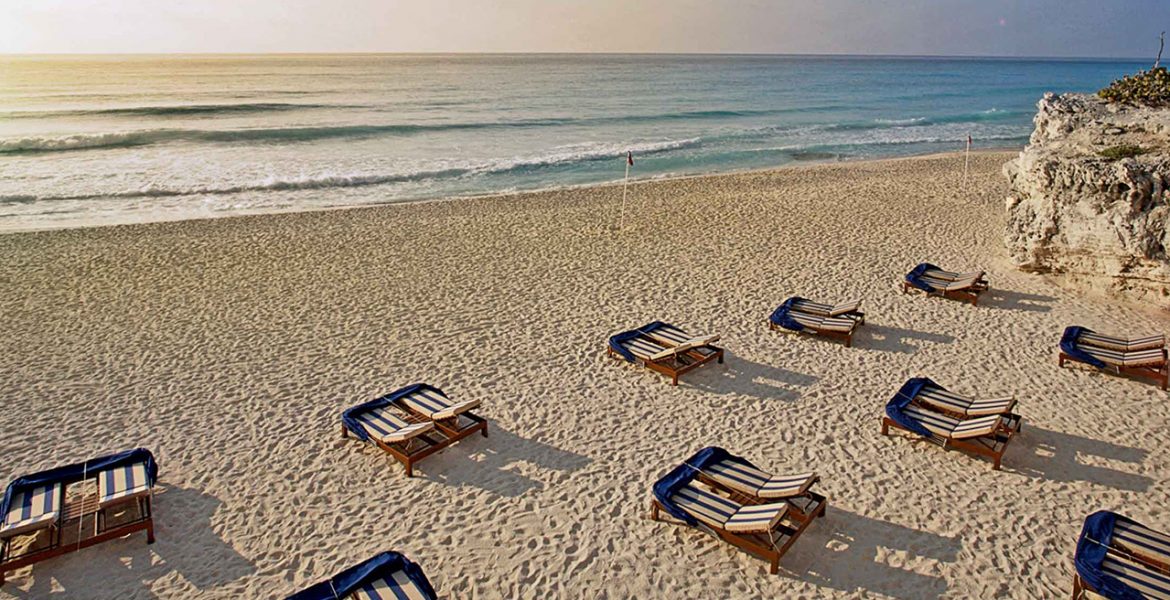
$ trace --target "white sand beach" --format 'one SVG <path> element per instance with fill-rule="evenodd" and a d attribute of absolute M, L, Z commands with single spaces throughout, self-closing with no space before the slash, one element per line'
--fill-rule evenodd
<path fill-rule="evenodd" d="M 147 446 L 160 461 L 155 545 L 138 534 L 10 573 L 0 598 L 281 598 L 384 550 L 399 550 L 421 565 L 442 598 L 1051 598 L 1069 595 L 1075 540 L 1085 516 L 1100 508 L 1115 509 L 1156 529 L 1170 530 L 1170 400 L 1155 384 L 1056 364 L 1057 341 L 1068 324 L 1123 334 L 1169 330 L 1167 314 L 1071 291 L 1011 267 L 1002 246 L 1005 153 L 978 153 L 965 180 L 960 155 L 822 165 L 632 184 L 625 232 L 606 231 L 617 219 L 620 185 L 369 208 L 0 235 L 0 389 L 0 476 L 11 477 L 127 448 Z M 826 517 L 813 523 L 769 576 L 766 563 L 698 530 L 648 519 L 651 485 L 660 475 L 706 445 L 720 445 L 774 471 L 817 470 L 830 504 Z M 400 464 L 372 446 L 340 437 L 341 410 L 419 380 L 432 383 L 458 399 L 481 398 L 491 437 L 473 436 L 421 462 L 408 480 Z M 980 396 L 1016 395 L 1024 422 L 997 472 L 984 460 L 901 435 L 879 435 L 884 404 L 910 376 L 928 376 L 957 392 Z M 658 319 L 721 337 L 728 359 L 684 376 L 679 386 L 606 357 L 607 336 Z M 850 348 L 824 339 L 769 331 L 765 318 L 792 294 L 830 302 L 861 297 L 868 318 Z M 992 288 L 978 305 L 900 293 L 901 276 L 922 260 L 960 271 L 986 268 Z"/>

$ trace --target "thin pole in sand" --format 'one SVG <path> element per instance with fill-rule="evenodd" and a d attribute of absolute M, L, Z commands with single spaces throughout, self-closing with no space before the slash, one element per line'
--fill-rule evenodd
<path fill-rule="evenodd" d="M 618 231 L 622 230 L 624 226 L 624 216 L 628 187 L 628 181 L 630 168 L 633 164 L 632 152 L 627 150 L 627 158 L 625 170 L 625 177 L 623 187 L 623 195 L 620 214 Z"/>
<path fill-rule="evenodd" d="M 963 171 L 964 180 L 966 180 L 968 175 L 969 157 L 971 147 L 972 143 L 972 138 L 970 134 L 968 134 L 967 139 L 965 155 L 964 166 L 964 173 Z"/>

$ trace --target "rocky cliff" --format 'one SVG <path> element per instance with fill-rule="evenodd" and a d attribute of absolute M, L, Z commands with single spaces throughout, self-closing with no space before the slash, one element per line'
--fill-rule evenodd
<path fill-rule="evenodd" d="M 1170 308 L 1170 222 L 1170 110 L 1132 107 L 1110 104 L 1094 96 L 1076 94 L 1046 95 L 1039 103 L 1029 144 L 1017 159 L 1005 164 L 1004 171 L 1010 182 L 1010 195 L 1007 200 L 1008 224 L 1004 239 L 1015 263 L 1022 269 L 1056 275 L 1068 282 Z"/>

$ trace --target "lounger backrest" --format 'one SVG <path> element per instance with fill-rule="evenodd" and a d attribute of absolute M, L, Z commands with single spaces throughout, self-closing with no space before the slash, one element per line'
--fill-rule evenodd
<path fill-rule="evenodd" d="M 356 590 L 347 596 L 345 600 L 425 600 L 429 597 L 418 588 L 417 584 L 409 578 L 405 572 L 400 570 L 392 573 L 388 576 L 365 583 Z"/>
<path fill-rule="evenodd" d="M 723 460 L 706 466 L 703 470 L 708 476 L 731 489 L 751 495 L 756 495 L 760 489 L 770 480 L 769 474 L 738 462 L 727 460 Z"/>
<path fill-rule="evenodd" d="M 1170 535 L 1150 529 L 1142 525 L 1117 519 L 1113 532 L 1112 545 L 1145 559 L 1161 564 L 1170 570 Z"/>
<path fill-rule="evenodd" d="M 454 405 L 454 402 L 436 390 L 424 387 L 402 397 L 401 400 L 416 410 L 425 414 L 431 414 L 438 413 Z"/>
<path fill-rule="evenodd" d="M 121 500 L 138 496 L 148 493 L 151 487 L 148 479 L 146 463 L 142 462 L 121 466 L 98 473 L 99 504 L 104 506 Z"/>
<path fill-rule="evenodd" d="M 936 406 L 944 407 L 957 412 L 965 412 L 971 405 L 974 401 L 970 398 L 956 394 L 940 387 L 927 385 L 922 388 L 916 398 Z"/>
<path fill-rule="evenodd" d="M 62 505 L 62 485 L 57 482 L 14 492 L 9 509 L 0 526 L 0 537 L 6 537 L 48 526 L 56 520 Z"/>
<path fill-rule="evenodd" d="M 1148 600 L 1170 600 L 1170 575 L 1158 572 L 1146 566 L 1111 551 L 1107 553 L 1101 565 L 1102 572 L 1120 580 L 1125 584 L 1144 595 Z"/>
<path fill-rule="evenodd" d="M 859 311 L 861 300 L 854 300 L 854 301 L 838 304 L 832 307 L 829 311 L 829 316 L 834 317 L 849 313 Z"/>
<path fill-rule="evenodd" d="M 409 421 L 402 417 L 396 410 L 389 406 L 383 406 L 361 414 L 358 419 L 368 432 L 377 434 L 377 438 L 387 436 L 411 425 Z"/>
<path fill-rule="evenodd" d="M 815 330 L 848 332 L 853 330 L 857 325 L 856 321 L 848 318 L 840 317 L 831 317 L 812 314 L 797 310 L 790 310 L 788 314 L 790 318 L 805 326 Z"/>
<path fill-rule="evenodd" d="M 1086 331 L 1079 334 L 1078 341 L 1089 345 L 1122 352 L 1127 352 L 1160 348 L 1166 345 L 1165 335 L 1161 334 L 1134 338 L 1110 336 Z"/>
<path fill-rule="evenodd" d="M 1076 348 L 1092 356 L 1105 363 L 1116 366 L 1130 367 L 1145 366 L 1153 366 L 1165 364 L 1165 354 L 1162 348 L 1128 352 L 1123 352 L 1084 344 L 1077 341 Z"/>
<path fill-rule="evenodd" d="M 985 271 L 975 271 L 959 273 L 960 272 L 952 272 L 940 269 L 927 269 L 924 273 L 926 276 L 939 279 L 953 281 L 964 279 L 977 279 L 981 278 L 985 275 Z"/>
<path fill-rule="evenodd" d="M 638 358 L 644 360 L 650 360 L 656 355 L 666 350 L 666 347 L 644 337 L 640 336 L 621 343 L 622 346 L 633 354 Z"/>
<path fill-rule="evenodd" d="M 663 325 L 655 329 L 646 333 L 646 335 L 667 346 L 674 346 L 692 339 L 694 336 L 672 325 Z"/>
<path fill-rule="evenodd" d="M 1000 415 L 994 415 L 960 420 L 920 406 L 910 404 L 904 408 L 903 412 L 919 422 L 926 428 L 938 436 L 951 439 L 964 439 L 984 436 L 995 432 L 1000 422 Z"/>
<path fill-rule="evenodd" d="M 706 488 L 696 485 L 692 482 L 681 487 L 672 497 L 672 501 L 680 508 L 697 519 L 715 528 L 722 529 L 727 521 L 740 509 L 741 505 L 729 499 L 718 495 Z"/>

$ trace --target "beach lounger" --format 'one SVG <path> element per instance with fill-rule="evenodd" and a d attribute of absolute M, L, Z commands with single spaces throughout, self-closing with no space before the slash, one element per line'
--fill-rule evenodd
<path fill-rule="evenodd" d="M 148 544 L 154 542 L 152 491 L 157 478 L 158 467 L 150 451 L 139 448 L 23 476 L 12 481 L 6 489 L 0 509 L 0 586 L 4 583 L 4 573 L 138 531 L 146 531 Z M 28 543 L 16 544 L 16 539 L 31 538 Z M 50 531 L 48 536 L 39 535 L 46 530 Z"/>
<path fill-rule="evenodd" d="M 658 521 L 663 511 L 687 525 L 705 530 L 729 543 L 769 561 L 771 574 L 777 573 L 779 560 L 813 519 L 789 520 L 790 504 L 784 501 L 766 503 L 757 501 L 746 503 L 732 499 L 729 495 L 701 482 L 699 478 L 700 472 L 686 463 L 676 467 L 654 485 L 651 506 L 651 518 Z"/>
<path fill-rule="evenodd" d="M 1003 454 L 1012 438 L 1020 429 L 1022 420 L 1018 415 L 1007 413 L 960 419 L 930 408 L 915 400 L 921 388 L 925 386 L 925 378 L 915 378 L 906 383 L 886 405 L 886 414 L 882 420 L 882 435 L 888 435 L 890 426 L 919 435 L 945 448 L 950 447 L 989 457 L 994 461 L 994 469 L 1000 469 Z"/>
<path fill-rule="evenodd" d="M 932 380 L 928 378 L 912 378 L 908 383 L 915 392 L 914 401 L 928 407 L 961 419 L 991 415 L 1012 413 L 1017 401 L 1010 397 L 997 398 L 977 399 L 953 393 Z"/>
<path fill-rule="evenodd" d="M 821 479 L 815 472 L 809 472 L 776 476 L 759 469 L 756 465 L 719 447 L 709 447 L 701 450 L 684 463 L 698 471 L 698 480 L 728 493 L 731 499 L 742 503 L 787 501 L 796 518 L 802 521 L 824 515 L 828 499 L 810 489 Z"/>
<path fill-rule="evenodd" d="M 488 437 L 488 425 L 485 419 L 470 411 L 480 406 L 480 400 L 476 399 L 459 402 L 452 401 L 441 389 L 425 383 L 419 383 L 404 387 L 386 396 L 413 414 L 430 421 L 453 443 L 478 432 L 484 437 Z"/>
<path fill-rule="evenodd" d="M 773 330 L 782 328 L 798 332 L 809 332 L 829 337 L 841 339 L 847 347 L 851 347 L 853 334 L 858 326 L 864 323 L 864 314 L 859 311 L 860 300 L 835 306 L 811 302 L 795 296 L 785 300 L 769 317 L 769 325 Z"/>
<path fill-rule="evenodd" d="M 330 578 L 290 596 L 285 600 L 437 600 L 438 596 L 420 567 L 400 553 L 391 551 L 381 553 Z"/>
<path fill-rule="evenodd" d="M 915 289 L 925 292 L 928 295 L 934 295 L 953 299 L 970 300 L 973 305 L 977 305 L 979 295 L 990 288 L 983 271 L 977 271 L 962 273 L 949 272 L 929 263 L 921 263 L 906 275 L 902 285 L 903 294 Z"/>
<path fill-rule="evenodd" d="M 1117 373 L 1152 379 L 1159 382 L 1162 389 L 1166 390 L 1170 375 L 1165 345 L 1155 345 L 1161 336 L 1152 336 L 1132 340 L 1134 349 L 1121 351 L 1117 349 L 1121 342 L 1128 344 L 1131 340 L 1100 335 L 1084 327 L 1072 326 L 1065 329 L 1060 342 L 1059 366 L 1063 367 L 1066 362 L 1077 362 L 1087 364 L 1102 370 L 1112 370 Z M 1105 344 L 1113 345 L 1108 348 Z"/>
<path fill-rule="evenodd" d="M 1091 594 L 1111 600 L 1129 600 L 1133 599 L 1170 600 L 1170 535 L 1149 528 L 1128 518 L 1109 511 L 1098 511 L 1086 519 L 1078 541 L 1074 558 L 1075 573 L 1073 587 L 1073 598 L 1087 598 Z"/>
<path fill-rule="evenodd" d="M 673 385 L 677 385 L 679 376 L 712 361 L 723 363 L 723 350 L 712 344 L 720 338 L 712 335 L 700 336 L 691 335 L 677 327 L 657 320 L 638 329 L 620 333 L 609 338 L 607 352 L 609 356 L 642 366 L 670 377 Z"/>
<path fill-rule="evenodd" d="M 342 437 L 352 434 L 359 439 L 373 444 L 403 463 L 407 477 L 412 476 L 415 463 L 449 445 L 452 441 L 445 436 L 435 433 L 435 424 L 431 421 L 415 415 L 401 407 L 387 395 L 343 411 L 342 417 Z"/>

